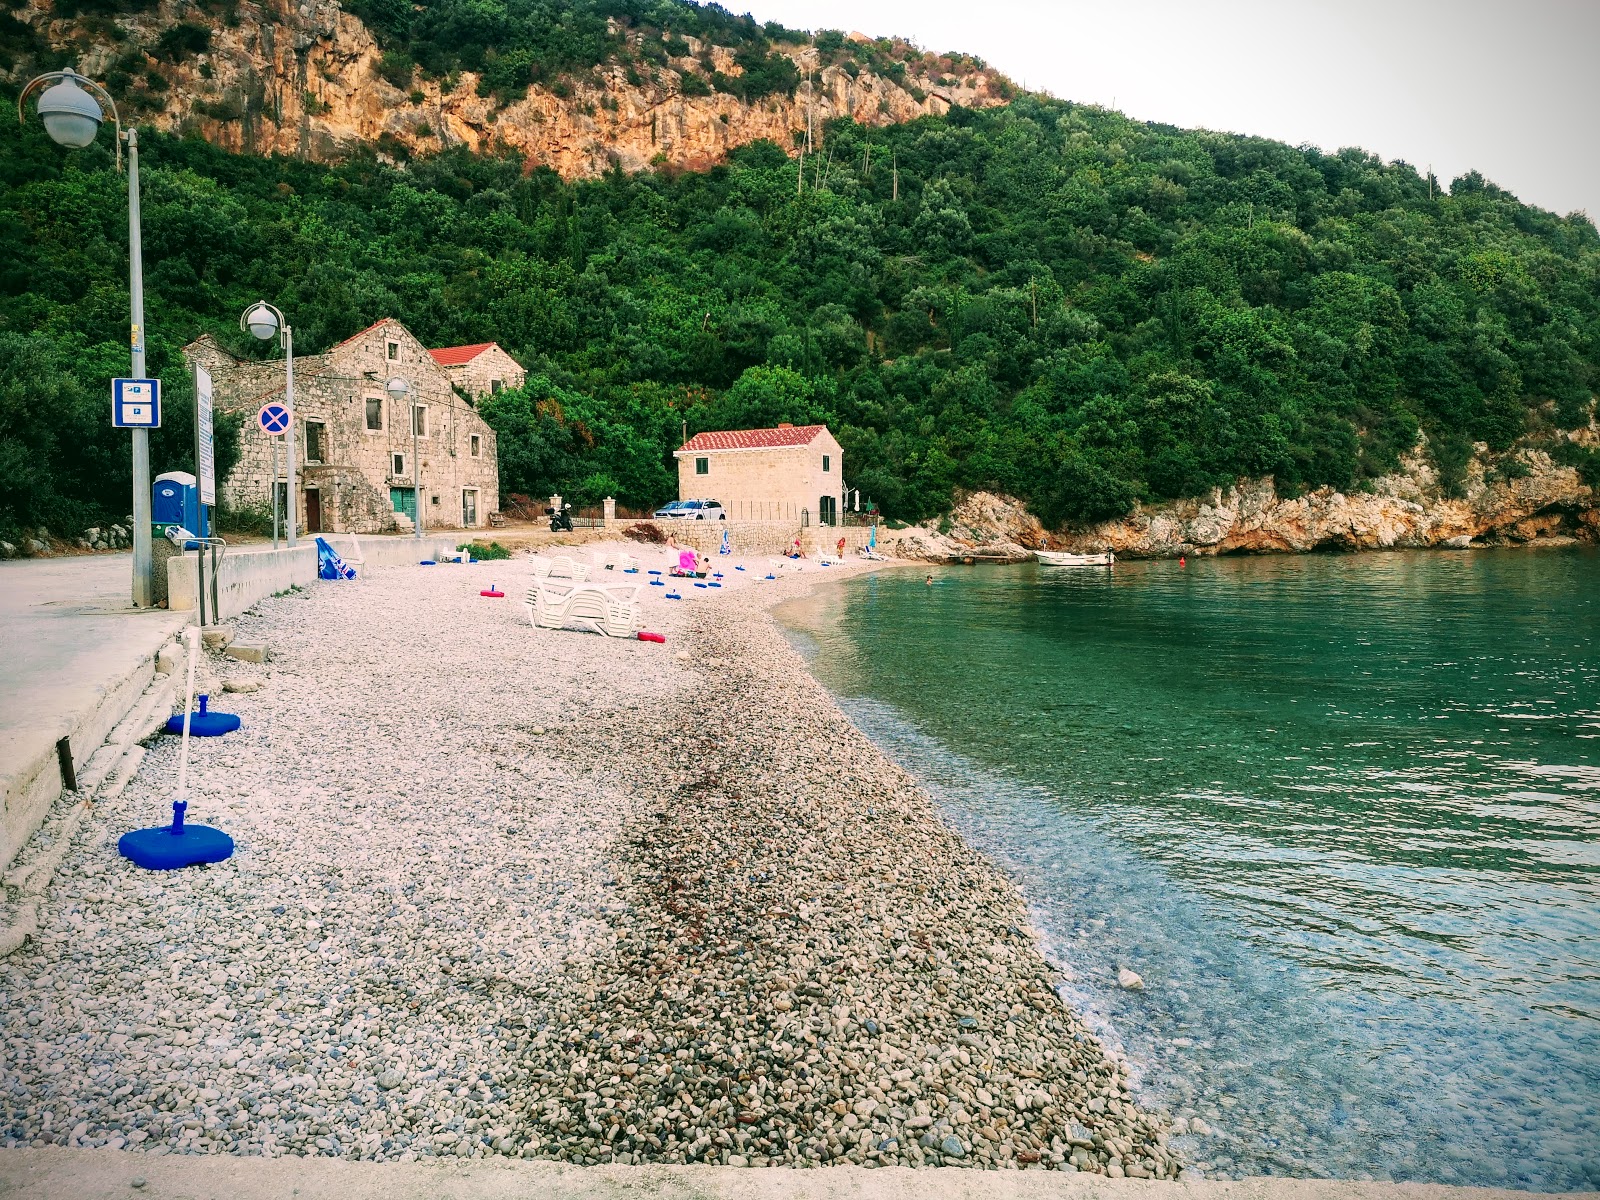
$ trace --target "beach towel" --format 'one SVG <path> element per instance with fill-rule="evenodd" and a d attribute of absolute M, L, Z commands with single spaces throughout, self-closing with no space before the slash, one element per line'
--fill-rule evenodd
<path fill-rule="evenodd" d="M 320 536 L 315 539 L 318 553 L 319 577 L 326 580 L 347 579 L 356 579 L 356 571 L 344 562 L 327 541 Z"/>

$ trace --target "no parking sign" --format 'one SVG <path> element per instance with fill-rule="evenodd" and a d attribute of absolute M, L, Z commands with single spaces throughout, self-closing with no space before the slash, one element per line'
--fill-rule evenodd
<path fill-rule="evenodd" d="M 281 403 L 273 402 L 263 406 L 258 412 L 258 423 L 263 432 L 270 436 L 283 436 L 288 430 L 290 423 L 290 415 L 287 406 Z"/>

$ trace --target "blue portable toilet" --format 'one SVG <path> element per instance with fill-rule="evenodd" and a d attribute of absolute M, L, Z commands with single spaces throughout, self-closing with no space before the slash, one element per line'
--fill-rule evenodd
<path fill-rule="evenodd" d="M 153 483 L 152 520 L 156 536 L 164 536 L 168 526 L 178 525 L 192 534 L 202 537 L 208 536 L 205 514 L 199 500 L 197 482 L 194 474 L 174 470 L 157 476 Z"/>

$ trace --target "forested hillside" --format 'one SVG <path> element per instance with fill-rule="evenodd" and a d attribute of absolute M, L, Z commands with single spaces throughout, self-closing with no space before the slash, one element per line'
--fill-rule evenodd
<path fill-rule="evenodd" d="M 496 397 L 486 412 L 501 434 L 503 490 L 653 504 L 675 492 L 670 453 L 687 429 L 826 420 L 844 443 L 849 481 L 894 517 L 924 517 L 948 505 L 954 488 L 992 488 L 1025 497 L 1049 522 L 1108 517 L 1140 500 L 1194 494 L 1242 475 L 1275 475 L 1283 492 L 1326 484 L 1349 490 L 1392 468 L 1424 431 L 1447 486 L 1459 477 L 1473 441 L 1557 443 L 1556 432 L 1588 423 L 1600 364 L 1600 238 L 1588 219 L 1543 213 L 1471 174 L 1442 189 L 1406 166 L 1254 139 L 1143 124 L 1097 109 L 1025 95 L 1010 105 L 874 130 L 836 121 L 803 170 L 777 146 L 751 146 L 709 173 L 649 172 L 571 184 L 512 160 L 452 153 L 391 167 L 371 158 L 333 166 L 229 155 L 195 139 L 144 138 L 146 302 L 153 365 L 181 397 L 179 345 L 208 330 L 245 355 L 264 353 L 234 326 L 245 303 L 265 296 L 290 313 L 302 352 L 316 352 L 384 315 L 402 319 L 430 346 L 496 339 L 532 369 L 528 388 Z M 46 522 L 68 529 L 127 509 L 126 440 L 106 427 L 107 379 L 126 370 L 126 202 L 107 147 L 68 155 L 30 126 L 0 133 L 0 527 Z M 158 445 L 157 470 L 179 465 L 186 435 L 176 421 Z M 1560 452 L 1594 469 L 1593 454 L 1565 444 Z M 431 54 L 410 30 L 406 53 Z"/>

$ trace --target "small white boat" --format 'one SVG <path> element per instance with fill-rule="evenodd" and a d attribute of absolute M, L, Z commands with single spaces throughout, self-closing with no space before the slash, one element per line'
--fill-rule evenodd
<path fill-rule="evenodd" d="M 1107 567 L 1115 565 L 1115 557 L 1113 553 L 1081 554 L 1058 552 L 1036 551 L 1035 555 L 1038 561 L 1045 565 L 1069 567 Z"/>

